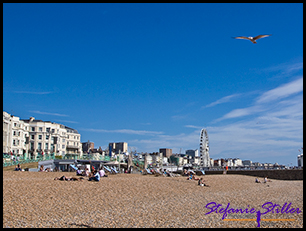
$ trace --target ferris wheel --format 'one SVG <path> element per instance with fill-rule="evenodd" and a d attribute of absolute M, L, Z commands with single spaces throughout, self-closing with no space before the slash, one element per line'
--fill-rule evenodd
<path fill-rule="evenodd" d="M 209 141 L 207 131 L 206 129 L 202 129 L 200 135 L 200 165 L 203 167 L 210 167 L 209 147 Z"/>

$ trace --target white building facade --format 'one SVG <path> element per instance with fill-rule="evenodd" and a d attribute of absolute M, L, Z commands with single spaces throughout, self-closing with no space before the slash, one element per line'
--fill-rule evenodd
<path fill-rule="evenodd" d="M 11 115 L 6 112 L 3 111 L 3 153 L 11 153 L 15 155 L 16 156 L 22 156 L 26 155 L 27 146 L 26 142 L 27 138 L 29 135 L 29 130 L 28 132 L 29 127 L 28 124 L 21 120 L 20 119 L 19 117 Z"/>
<path fill-rule="evenodd" d="M 48 121 L 36 120 L 32 117 L 26 120 L 20 120 L 18 116 L 13 116 L 8 113 L 3 111 L 3 153 L 8 153 L 12 152 L 15 156 L 22 156 L 26 158 L 36 158 L 37 155 L 52 154 L 63 156 L 67 154 L 72 154 L 80 156 L 82 155 L 81 135 L 76 130 L 60 124 Z"/>
<path fill-rule="evenodd" d="M 3 153 L 9 153 L 11 150 L 11 142 L 12 138 L 11 131 L 12 131 L 11 126 L 11 116 L 7 112 L 3 111 Z"/>

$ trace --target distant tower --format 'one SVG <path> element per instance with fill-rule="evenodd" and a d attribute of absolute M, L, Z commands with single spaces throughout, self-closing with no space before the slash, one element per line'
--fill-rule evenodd
<path fill-rule="evenodd" d="M 200 135 L 200 166 L 205 167 L 210 167 L 209 147 L 209 143 L 208 136 L 206 129 L 202 129 Z"/>

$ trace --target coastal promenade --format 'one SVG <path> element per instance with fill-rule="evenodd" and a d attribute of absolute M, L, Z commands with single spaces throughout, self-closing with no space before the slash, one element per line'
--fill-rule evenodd
<path fill-rule="evenodd" d="M 223 209 L 230 203 L 229 207 L 237 209 L 252 209 L 263 211 L 262 205 L 268 202 L 280 205 L 279 210 L 284 206 L 287 210 L 283 209 L 283 213 L 270 212 L 261 216 L 260 227 L 303 227 L 303 180 L 292 181 L 288 180 L 272 180 L 272 182 L 256 184 L 254 176 L 236 175 L 203 175 L 205 181 L 211 187 L 204 187 L 198 186 L 196 181 L 186 180 L 187 176 L 169 177 L 133 174 L 118 174 L 103 178 L 98 182 L 94 182 L 85 180 L 72 182 L 54 181 L 54 177 L 67 176 L 75 176 L 74 172 L 25 172 L 3 171 L 3 227 L 124 227 L 128 228 L 135 227 L 185 227 L 189 228 L 196 227 L 203 228 L 216 227 L 257 227 L 256 214 L 236 213 L 228 214 L 226 219 L 241 219 L 239 220 L 222 220 L 223 214 L 214 212 L 205 215 L 211 210 L 205 207 L 212 202 L 220 204 Z M 289 213 L 288 204 L 290 208 L 299 208 L 300 213 Z"/>

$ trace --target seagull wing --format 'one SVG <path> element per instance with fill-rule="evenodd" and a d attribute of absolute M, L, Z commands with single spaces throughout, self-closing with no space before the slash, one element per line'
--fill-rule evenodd
<path fill-rule="evenodd" d="M 271 36 L 271 34 L 269 35 L 259 35 L 253 38 L 255 40 L 266 37 Z"/>
<path fill-rule="evenodd" d="M 243 36 L 239 36 L 237 37 L 232 37 L 235 39 L 245 39 L 250 40 L 250 38 Z"/>

